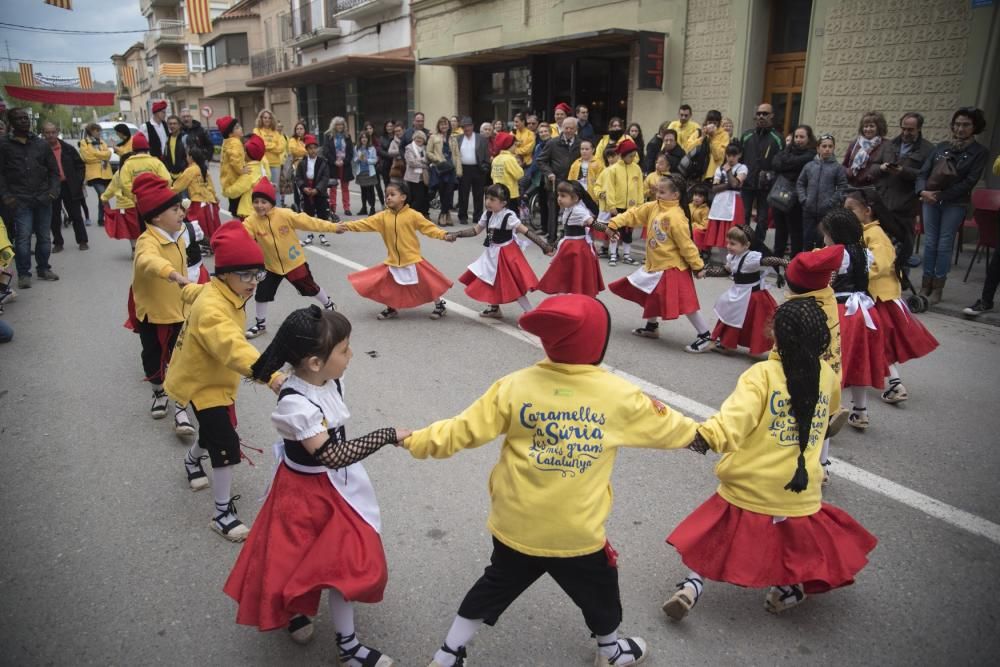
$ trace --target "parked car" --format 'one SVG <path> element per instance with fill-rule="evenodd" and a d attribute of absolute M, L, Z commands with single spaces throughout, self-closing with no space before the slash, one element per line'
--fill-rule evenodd
<path fill-rule="evenodd" d="M 110 165 L 113 172 L 117 170 L 121 158 L 114 152 L 114 147 L 121 141 L 113 128 L 120 123 L 108 122 L 99 122 L 98 124 L 101 128 L 101 137 L 107 145 L 112 151 L 112 155 L 110 161 Z M 136 125 L 129 123 L 123 123 L 129 128 L 133 135 L 140 130 Z"/>

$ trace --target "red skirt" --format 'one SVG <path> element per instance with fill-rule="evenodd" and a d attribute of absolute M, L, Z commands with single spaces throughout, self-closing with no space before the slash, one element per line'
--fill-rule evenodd
<path fill-rule="evenodd" d="M 214 203 L 200 202 L 192 201 L 187 213 L 187 220 L 198 222 L 204 234 L 205 240 L 209 241 L 221 224 L 218 204 Z"/>
<path fill-rule="evenodd" d="M 705 244 L 707 229 L 700 229 L 696 227 L 692 227 L 692 239 L 697 248 L 702 251 L 707 250 L 711 247 Z"/>
<path fill-rule="evenodd" d="M 465 292 L 468 296 L 479 302 L 494 305 L 511 303 L 538 287 L 538 279 L 515 241 L 500 248 L 497 264 L 497 270 L 493 285 L 489 285 L 467 269 L 459 278 L 460 282 L 466 285 Z"/>
<path fill-rule="evenodd" d="M 849 317 L 845 315 L 846 304 L 838 304 L 838 309 L 841 334 L 842 386 L 872 387 L 876 389 L 883 389 L 884 380 L 889 371 L 885 355 L 884 330 L 877 308 L 872 308 L 869 313 L 877 329 L 873 330 L 866 326 L 862 312 L 859 310 Z"/>
<path fill-rule="evenodd" d="M 884 332 L 885 356 L 887 364 L 904 363 L 909 360 L 925 356 L 938 346 L 938 341 L 910 311 L 901 300 L 887 301 L 876 299 L 875 309 L 878 313 L 882 323 Z"/>
<path fill-rule="evenodd" d="M 199 276 L 197 282 L 199 284 L 207 284 L 210 280 L 210 275 L 205 265 L 201 264 L 199 268 Z"/>
<path fill-rule="evenodd" d="M 774 524 L 771 516 L 740 509 L 715 494 L 681 522 L 667 538 L 667 542 L 676 548 L 686 566 L 709 579 L 751 588 L 763 588 L 776 585 L 804 584 L 806 593 L 821 593 L 853 583 L 855 575 L 868 563 L 867 555 L 877 545 L 877 539 L 847 513 L 825 502 L 819 511 L 807 517 L 791 517 Z"/>
<path fill-rule="evenodd" d="M 581 294 L 594 297 L 605 288 L 598 260 L 593 251 L 591 245 L 584 236 L 562 241 L 556 254 L 545 273 L 538 283 L 537 290 L 550 294 Z"/>
<path fill-rule="evenodd" d="M 643 318 L 648 319 L 656 317 L 666 320 L 672 320 L 684 315 L 700 311 L 700 306 L 690 271 L 672 268 L 664 271 L 657 285 L 652 293 L 648 294 L 637 288 L 625 277 L 610 283 L 607 288 L 618 296 L 643 306 Z"/>
<path fill-rule="evenodd" d="M 744 207 L 741 196 L 737 195 L 735 203 L 733 220 L 725 221 L 709 219 L 703 242 L 704 247 L 698 246 L 702 249 L 707 249 L 713 247 L 727 248 L 727 244 L 726 233 L 736 224 L 742 224 L 745 217 Z"/>
<path fill-rule="evenodd" d="M 412 308 L 439 300 L 454 284 L 427 260 L 420 260 L 415 264 L 418 282 L 412 285 L 401 285 L 395 281 L 387 265 L 382 264 L 347 275 L 356 292 L 361 296 L 394 309 Z"/>
<path fill-rule="evenodd" d="M 105 230 L 108 236 L 113 239 L 126 240 L 137 240 L 141 233 L 137 211 L 135 207 L 124 209 L 114 209 L 105 206 Z"/>
<path fill-rule="evenodd" d="M 322 589 L 337 589 L 346 600 L 372 603 L 381 601 L 387 580 L 387 568 L 382 544 L 378 533 L 356 513 L 334 488 L 325 474 L 305 474 L 296 472 L 281 463 L 273 480 L 267 497 L 223 589 L 238 605 L 236 623 L 255 626 L 264 631 L 286 627 L 293 614 L 316 616 Z"/>
<path fill-rule="evenodd" d="M 740 346 L 748 348 L 751 355 L 756 356 L 766 353 L 773 347 L 774 342 L 770 334 L 771 322 L 777 307 L 776 301 L 767 289 L 762 289 L 751 293 L 742 329 L 727 325 L 720 320 L 715 327 L 712 333 L 712 338 L 720 341 L 722 347 L 728 349 L 735 349 Z"/>

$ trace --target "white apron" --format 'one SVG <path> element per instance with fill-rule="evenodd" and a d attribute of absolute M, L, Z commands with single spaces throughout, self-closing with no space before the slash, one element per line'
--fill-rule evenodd
<path fill-rule="evenodd" d="M 726 268 L 732 276 L 739 272 L 751 273 L 761 271 L 760 280 L 756 283 L 731 285 L 728 290 L 720 296 L 715 305 L 714 311 L 719 320 L 729 327 L 742 328 L 744 323 L 750 300 L 754 288 L 766 289 L 766 284 L 764 280 L 765 272 L 761 270 L 762 253 L 755 251 L 748 251 L 737 257 L 727 255 Z"/>
<path fill-rule="evenodd" d="M 531 242 L 520 238 L 516 231 L 513 231 L 512 240 L 497 244 L 490 244 L 483 252 L 478 259 L 467 267 L 477 278 L 490 285 L 494 285 L 497 272 L 500 249 L 516 241 L 523 251 Z M 502 229 L 505 216 L 508 222 L 505 228 L 515 230 L 520 223 L 518 217 L 507 209 L 491 214 L 485 211 L 481 225 L 489 214 L 489 220 L 484 225 L 488 233 L 489 229 Z"/>
<path fill-rule="evenodd" d="M 416 268 L 416 263 L 402 267 L 388 266 L 389 272 L 396 283 L 403 286 L 419 284 L 418 276 Z"/>

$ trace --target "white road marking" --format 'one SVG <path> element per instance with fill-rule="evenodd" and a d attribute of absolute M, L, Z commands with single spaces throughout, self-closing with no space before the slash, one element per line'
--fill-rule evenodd
<path fill-rule="evenodd" d="M 847 480 L 947 523 L 1000 545 L 1000 525 L 991 521 L 955 507 L 841 460 L 831 457 L 836 464 L 834 471 L 837 477 Z M 607 364 L 602 364 L 607 370 L 638 386 L 644 391 L 676 409 L 697 418 L 705 419 L 716 413 L 718 408 L 706 405 Z M 448 311 L 462 316 L 507 335 L 541 349 L 542 345 L 537 337 L 500 320 L 481 318 L 475 310 L 449 300 Z M 324 249 L 312 245 L 305 247 L 310 251 L 354 270 L 361 270 L 367 267 Z"/>

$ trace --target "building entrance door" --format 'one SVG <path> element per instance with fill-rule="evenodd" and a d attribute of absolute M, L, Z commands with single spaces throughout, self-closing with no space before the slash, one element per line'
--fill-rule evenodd
<path fill-rule="evenodd" d="M 805 77 L 806 56 L 813 0 L 772 0 L 768 58 L 765 77 L 763 99 L 770 103 L 774 110 L 774 127 L 787 137 L 800 121 L 803 86 Z"/>

